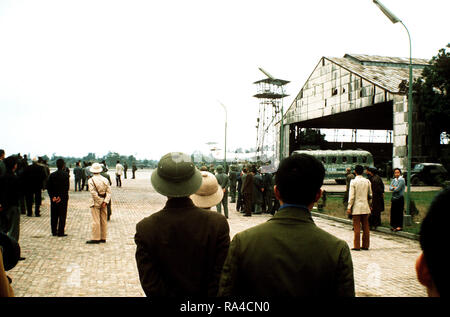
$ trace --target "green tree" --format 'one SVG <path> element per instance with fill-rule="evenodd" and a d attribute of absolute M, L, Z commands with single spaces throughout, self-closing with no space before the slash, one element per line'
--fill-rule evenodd
<path fill-rule="evenodd" d="M 431 156 L 439 156 L 439 139 L 442 132 L 450 133 L 450 98 L 449 94 L 450 88 L 450 53 L 446 48 L 442 48 L 437 55 L 430 60 L 430 65 L 425 67 L 420 78 L 413 83 L 413 97 L 414 109 L 418 116 L 419 120 L 425 122 L 426 131 L 430 138 L 429 149 Z M 450 43 L 446 46 L 450 49 Z"/>
<path fill-rule="evenodd" d="M 95 153 L 88 153 L 88 155 L 82 158 L 84 162 L 85 160 L 86 162 L 90 161 L 91 161 L 91 162 L 95 160 L 96 158 L 96 157 Z"/>

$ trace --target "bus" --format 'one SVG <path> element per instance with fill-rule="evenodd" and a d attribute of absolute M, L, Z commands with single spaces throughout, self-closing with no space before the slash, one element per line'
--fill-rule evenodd
<path fill-rule="evenodd" d="M 356 165 L 361 165 L 365 167 L 374 167 L 374 163 L 372 154 L 366 150 L 299 150 L 292 152 L 292 155 L 304 153 L 313 156 L 323 163 L 326 171 L 325 179 L 334 179 L 339 184 L 345 184 L 346 180 L 346 168 L 348 167 L 353 170 Z"/>

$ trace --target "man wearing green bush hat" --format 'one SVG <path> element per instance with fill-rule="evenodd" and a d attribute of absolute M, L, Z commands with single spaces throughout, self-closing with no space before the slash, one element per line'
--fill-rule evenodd
<path fill-rule="evenodd" d="M 221 214 L 196 207 L 189 196 L 197 192 L 202 183 L 202 175 L 191 160 L 189 155 L 179 152 L 173 152 L 165 155 L 160 159 L 157 169 L 151 174 L 151 182 L 155 190 L 169 199 L 163 209 L 140 221 L 136 226 L 135 242 L 137 246 L 136 253 L 136 259 L 141 285 L 147 296 L 216 296 L 221 270 L 227 254 L 230 241 L 228 221 Z"/>

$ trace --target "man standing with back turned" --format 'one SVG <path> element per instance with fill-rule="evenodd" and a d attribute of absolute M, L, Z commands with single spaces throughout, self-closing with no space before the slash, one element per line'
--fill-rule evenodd
<path fill-rule="evenodd" d="M 135 242 L 137 246 L 136 253 L 136 260 L 141 284 L 146 296 L 216 296 L 221 271 L 228 249 L 230 240 L 228 223 L 224 216 L 216 212 L 198 208 L 193 203 L 189 196 L 197 192 L 202 183 L 202 176 L 199 170 L 193 164 L 189 155 L 178 152 L 165 154 L 160 160 L 157 169 L 152 173 L 151 182 L 155 190 L 168 198 L 164 208 L 139 222 L 136 227 Z"/>
<path fill-rule="evenodd" d="M 67 213 L 68 201 L 69 197 L 68 193 L 70 185 L 69 182 L 69 174 L 64 171 L 65 163 L 63 159 L 58 159 L 56 163 L 58 170 L 50 174 L 47 185 L 47 189 L 51 204 L 51 227 L 52 235 L 61 237 L 68 236 L 64 233 Z"/>
<path fill-rule="evenodd" d="M 117 187 L 121 187 L 122 186 L 121 177 L 123 173 L 124 168 L 120 163 L 120 161 L 117 161 L 116 168 L 116 173 L 115 171 L 116 179 L 116 185 Z"/>
<path fill-rule="evenodd" d="M 280 204 L 279 211 L 266 222 L 236 234 L 231 242 L 227 258 L 224 265 L 219 286 L 218 296 L 260 296 L 264 297 L 277 296 L 331 296 L 355 296 L 352 260 L 349 248 L 346 242 L 317 227 L 312 218 L 310 211 L 320 197 L 325 171 L 321 162 L 308 154 L 298 154 L 286 158 L 280 163 L 275 180 L 274 193 Z"/>
<path fill-rule="evenodd" d="M 351 250 L 359 251 L 361 250 L 360 237 L 360 229 L 362 224 L 363 233 L 362 250 L 369 250 L 370 241 L 369 215 L 371 212 L 370 207 L 372 199 L 372 193 L 370 181 L 362 176 L 364 169 L 362 165 L 357 165 L 355 168 L 356 177 L 350 183 L 350 187 L 347 214 L 352 214 L 354 234 L 354 248 Z"/>

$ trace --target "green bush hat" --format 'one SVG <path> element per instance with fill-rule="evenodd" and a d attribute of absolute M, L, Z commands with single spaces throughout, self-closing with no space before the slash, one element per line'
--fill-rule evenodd
<path fill-rule="evenodd" d="M 167 197 L 187 197 L 196 192 L 200 187 L 202 183 L 202 176 L 199 170 L 195 166 L 191 159 L 190 155 L 179 152 L 172 152 L 163 156 L 159 161 L 157 169 L 151 174 L 151 182 L 155 190 L 159 193 Z"/>
<path fill-rule="evenodd" d="M 220 173 L 223 172 L 223 166 L 222 165 L 218 165 L 216 168 L 216 171 Z"/>

